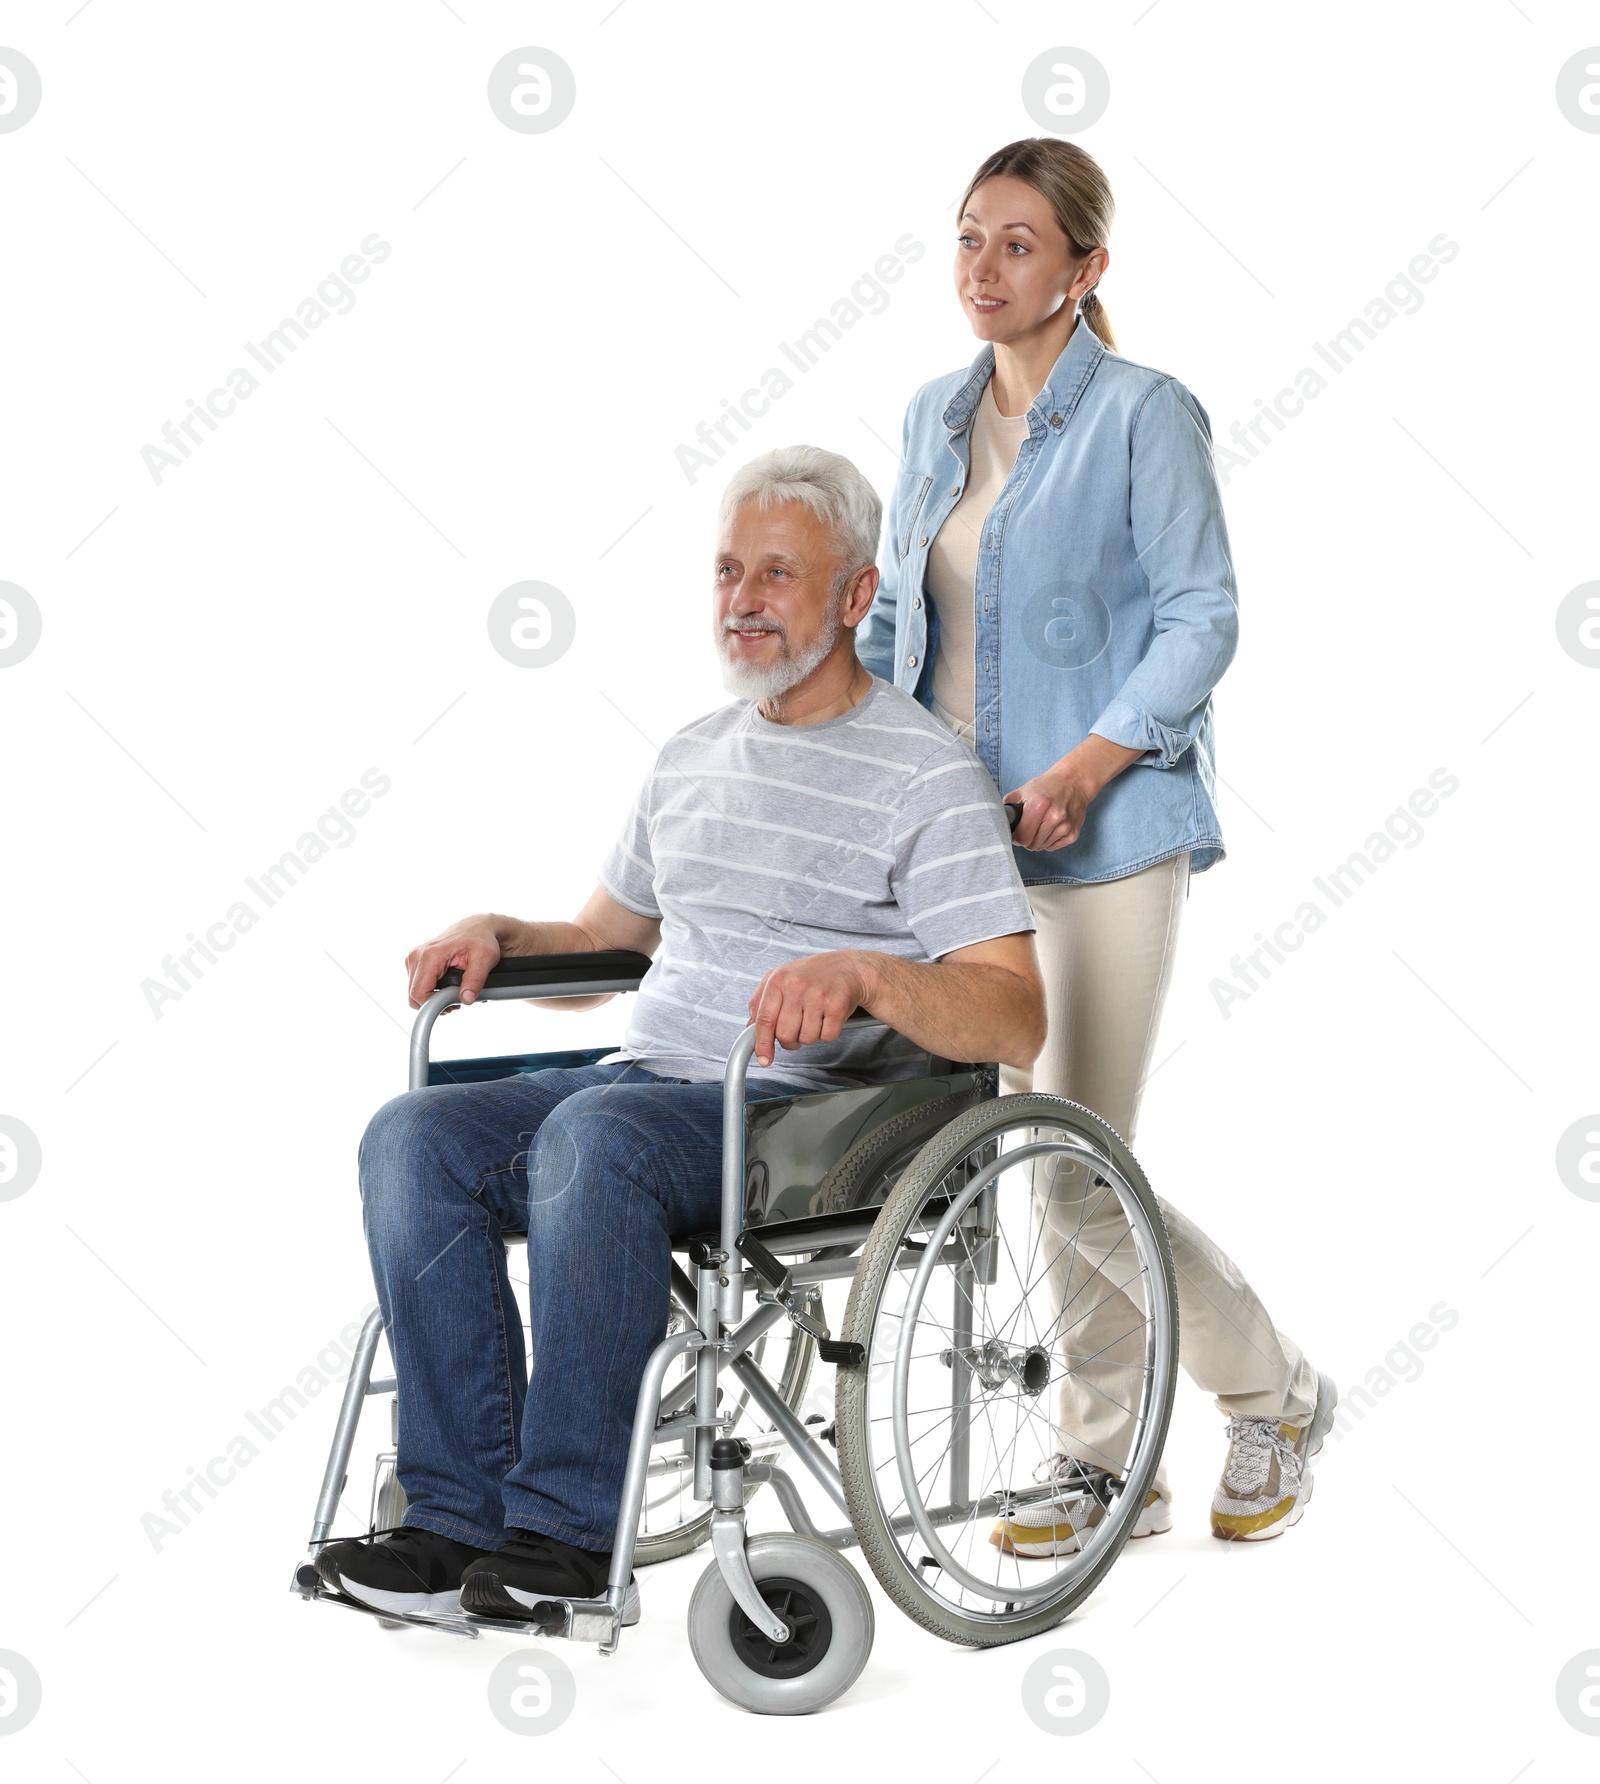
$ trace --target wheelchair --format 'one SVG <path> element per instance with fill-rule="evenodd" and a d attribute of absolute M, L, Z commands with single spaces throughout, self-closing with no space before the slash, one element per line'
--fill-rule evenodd
<path fill-rule="evenodd" d="M 1178 1353 L 1175 1269 L 1157 1201 L 1124 1141 L 1090 1110 L 1051 1094 L 1000 1095 L 994 1066 L 933 1060 L 929 1077 L 744 1101 L 754 1027 L 735 1041 L 725 1069 L 720 1228 L 673 1237 L 670 1319 L 640 1383 L 605 1595 L 540 1602 L 526 1620 L 378 1613 L 328 1590 L 308 1561 L 292 1577 L 299 1596 L 360 1611 L 390 1628 L 417 1623 L 475 1639 L 487 1631 L 594 1641 L 606 1655 L 618 1650 L 632 1570 L 710 1545 L 712 1559 L 692 1593 L 687 1629 L 696 1663 L 721 1696 L 757 1714 L 807 1714 L 838 1698 L 860 1675 L 874 1639 L 873 1601 L 842 1550 L 859 1547 L 883 1592 L 920 1626 L 952 1642 L 982 1647 L 1024 1640 L 1063 1621 L 1102 1581 L 1128 1538 L 1155 1476 L 1170 1417 Z M 534 1000 L 636 990 L 651 962 L 639 954 L 605 952 L 501 960 L 479 997 Z M 391 1444 L 403 1385 L 372 1372 L 382 1321 L 373 1311 L 356 1347 L 312 1524 L 310 1556 L 330 1540 L 365 1400 L 391 1393 Z M 433 1062 L 429 1045 L 437 1016 L 459 1002 L 460 971 L 451 968 L 416 1015 L 410 1042 L 410 1087 L 476 1081 L 600 1060 L 610 1048 Z M 1073 1446 L 1086 1467 L 1063 1485 L 1056 1394 L 1069 1375 L 1078 1392 L 1112 1401 L 1125 1417 L 1126 1453 L 1098 1457 L 1082 1438 Z M 399 1526 L 405 1506 L 393 1449 L 378 1456 L 370 1529 Z M 791 1529 L 747 1535 L 746 1506 L 769 1486 Z M 844 1522 L 819 1529 L 786 1463 L 803 1468 Z M 836 1370 L 833 1420 L 802 1412 L 817 1364 Z M 1072 1336 L 1105 1300 L 1116 1318 L 1111 1340 L 1083 1353 Z M 835 1333 L 824 1312 L 824 1285 L 849 1285 Z"/>

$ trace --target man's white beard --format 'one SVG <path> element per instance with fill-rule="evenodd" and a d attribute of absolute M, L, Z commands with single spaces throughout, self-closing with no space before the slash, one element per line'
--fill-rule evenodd
<path fill-rule="evenodd" d="M 812 644 L 801 651 L 764 666 L 737 662 L 728 655 L 726 630 L 718 634 L 718 644 L 724 687 L 734 696 L 759 703 L 781 697 L 803 681 L 817 668 L 834 648 L 841 628 L 840 610 L 842 602 L 831 608 L 822 632 Z"/>

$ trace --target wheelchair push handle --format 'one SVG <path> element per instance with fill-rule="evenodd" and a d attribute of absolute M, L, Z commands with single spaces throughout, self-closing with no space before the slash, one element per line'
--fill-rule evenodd
<path fill-rule="evenodd" d="M 1022 817 L 1024 808 L 1021 802 L 1007 802 L 1004 807 L 1007 817 L 1010 830 L 1014 833 Z"/>

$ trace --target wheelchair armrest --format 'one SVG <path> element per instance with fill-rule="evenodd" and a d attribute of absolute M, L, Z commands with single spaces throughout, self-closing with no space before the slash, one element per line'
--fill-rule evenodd
<path fill-rule="evenodd" d="M 653 963 L 646 955 L 624 950 L 601 950 L 586 952 L 503 958 L 487 976 L 480 997 L 483 1001 L 554 998 L 635 991 Z M 445 1009 L 458 1004 L 462 971 L 451 967 L 442 974 L 433 991 L 419 1009 L 411 1030 L 409 1086 L 413 1091 L 430 1085 L 430 1042 L 435 1019 Z"/>
<path fill-rule="evenodd" d="M 534 991 L 550 985 L 567 986 L 600 980 L 613 987 L 618 980 L 632 979 L 635 987 L 651 967 L 650 957 L 625 950 L 602 950 L 586 952 L 503 958 L 487 976 L 484 989 L 527 988 Z M 462 979 L 462 969 L 451 967 L 442 974 L 435 989 L 458 986 Z"/>

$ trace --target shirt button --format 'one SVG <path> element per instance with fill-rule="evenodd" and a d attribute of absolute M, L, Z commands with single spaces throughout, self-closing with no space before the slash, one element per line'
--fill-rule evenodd
<path fill-rule="evenodd" d="M 919 538 L 919 546 L 925 546 L 928 544 L 928 536 L 924 535 Z"/>
<path fill-rule="evenodd" d="M 914 654 L 907 657 L 907 666 L 914 668 L 917 666 L 918 658 Z"/>
<path fill-rule="evenodd" d="M 960 490 L 959 486 L 954 486 L 948 493 L 953 497 L 960 495 Z"/>
<path fill-rule="evenodd" d="M 1051 415 L 1051 424 L 1059 428 L 1062 424 L 1062 417 L 1058 412 Z"/>
<path fill-rule="evenodd" d="M 920 597 L 914 597 L 912 605 L 914 609 L 920 609 L 922 603 Z"/>

